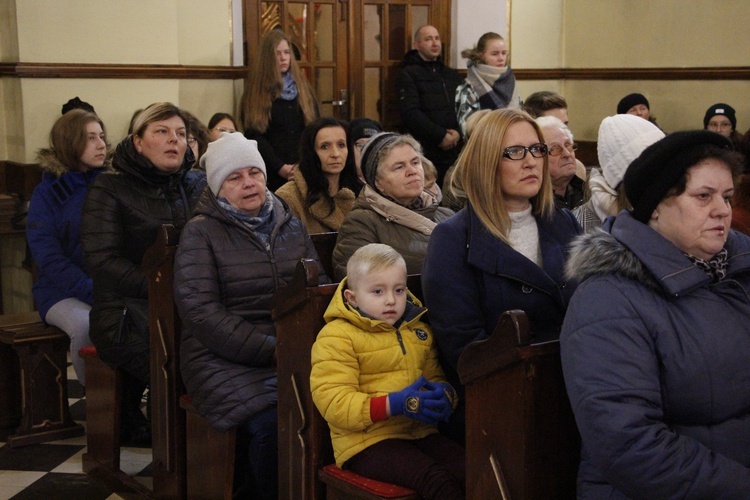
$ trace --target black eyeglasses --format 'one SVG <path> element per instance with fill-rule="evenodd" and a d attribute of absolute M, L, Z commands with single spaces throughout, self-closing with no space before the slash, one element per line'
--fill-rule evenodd
<path fill-rule="evenodd" d="M 525 158 L 527 152 L 531 154 L 535 158 L 541 158 L 548 154 L 548 149 L 546 145 L 541 143 L 537 143 L 528 147 L 520 146 L 521 145 L 505 147 L 502 156 L 512 160 L 521 160 Z"/>
<path fill-rule="evenodd" d="M 558 145 L 554 145 L 548 148 L 548 154 L 551 156 L 556 156 L 561 155 L 563 151 L 563 147 L 572 153 L 578 149 L 578 144 L 574 143 L 566 143 L 562 146 Z"/>

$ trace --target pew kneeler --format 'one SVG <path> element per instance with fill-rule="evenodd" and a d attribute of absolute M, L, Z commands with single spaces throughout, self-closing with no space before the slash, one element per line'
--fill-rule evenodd
<path fill-rule="evenodd" d="M 84 435 L 84 428 L 71 419 L 68 403 L 67 372 L 67 355 L 69 339 L 66 333 L 43 322 L 36 311 L 0 316 L 0 390 L 0 438 L 7 439 L 9 447 L 15 447 Z"/>

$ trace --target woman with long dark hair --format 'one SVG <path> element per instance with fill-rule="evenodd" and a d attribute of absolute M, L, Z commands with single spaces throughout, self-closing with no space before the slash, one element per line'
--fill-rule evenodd
<path fill-rule="evenodd" d="M 332 117 L 323 117 L 308 125 L 303 132 L 300 147 L 300 163 L 294 174 L 293 179 L 277 190 L 276 194 L 289 205 L 294 215 L 303 221 L 309 234 L 332 231 L 338 231 L 363 185 L 357 175 L 351 139 L 346 124 Z"/>

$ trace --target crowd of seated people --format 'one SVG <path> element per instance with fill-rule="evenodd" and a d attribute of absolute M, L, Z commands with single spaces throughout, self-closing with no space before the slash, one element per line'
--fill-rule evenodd
<path fill-rule="evenodd" d="M 71 109 L 53 125 L 49 148 L 38 153 L 46 175 L 31 200 L 27 235 L 39 272 L 33 293 L 43 319 L 69 333 L 74 367 L 85 381 L 77 349 L 92 342 L 102 360 L 124 372 L 121 438 L 141 446 L 150 443 L 150 421 L 139 405 L 150 379 L 146 277 L 139 266 L 161 223 L 172 223 L 182 235 L 175 263 L 175 300 L 183 323 L 181 372 L 196 409 L 217 429 L 240 428 L 241 463 L 235 487 L 254 498 L 276 498 L 276 443 L 275 332 L 269 306 L 273 293 L 290 281 L 300 258 L 319 260 L 309 234 L 337 231 L 331 279 L 340 283 L 313 355 L 312 393 L 330 426 L 338 465 L 418 490 L 424 497 L 459 497 L 464 473 L 445 457 L 444 433 L 460 445 L 464 436 L 463 391 L 457 376 L 457 361 L 467 344 L 490 336 L 503 310 L 522 309 L 528 316 L 535 341 L 561 340 L 563 369 L 583 443 L 579 496 L 730 496 L 750 492 L 750 395 L 731 389 L 750 377 L 742 358 L 750 333 L 750 218 L 750 132 L 741 135 L 733 107 L 721 102 L 706 109 L 702 131 L 665 133 L 657 126 L 645 95 L 632 92 L 617 102 L 617 113 L 602 119 L 597 138 L 598 164 L 582 175 L 564 98 L 555 92 L 536 92 L 520 103 L 503 38 L 487 32 L 474 49 L 470 76 L 456 91 L 473 97 L 461 100 L 464 116 L 452 117 L 462 136 L 427 148 L 411 135 L 386 130 L 371 117 L 345 121 L 319 115 L 312 89 L 297 65 L 290 40 L 282 32 L 266 35 L 242 104 L 241 121 L 219 111 L 204 126 L 195 115 L 169 103 L 155 103 L 133 113 L 130 133 L 110 152 L 104 125 L 93 110 Z M 410 65 L 432 67 L 439 62 L 434 43 L 438 30 L 424 26 L 416 37 Z M 376 349 L 369 337 L 391 329 L 410 338 L 382 344 L 393 356 L 362 361 L 359 350 Z M 403 368 L 422 375 L 362 382 L 358 371 L 390 373 Z M 424 305 L 405 290 L 405 274 L 421 274 Z M 417 365 L 389 365 L 413 347 L 423 354 Z M 421 482 L 412 468 L 422 461 L 440 472 Z M 62 200 L 54 185 L 73 186 Z M 404 464 L 389 473 L 382 465 L 389 462 Z M 445 158 L 456 160 L 445 175 Z M 438 150 L 438 168 L 429 158 Z"/>

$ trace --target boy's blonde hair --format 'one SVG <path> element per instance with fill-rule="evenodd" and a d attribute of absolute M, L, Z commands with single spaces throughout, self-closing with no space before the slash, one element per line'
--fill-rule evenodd
<path fill-rule="evenodd" d="M 388 245 L 379 243 L 371 243 L 357 249 L 347 262 L 347 283 L 349 288 L 354 288 L 359 280 L 371 273 L 381 271 L 397 265 L 402 266 L 406 271 L 406 263 L 402 256 L 394 249 Z"/>

